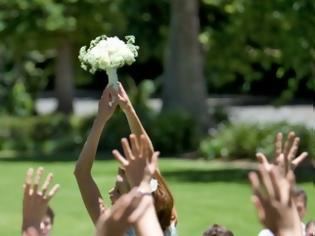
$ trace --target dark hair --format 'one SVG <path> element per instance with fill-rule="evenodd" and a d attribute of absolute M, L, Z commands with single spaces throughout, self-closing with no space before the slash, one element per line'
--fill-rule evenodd
<path fill-rule="evenodd" d="M 295 197 L 299 197 L 301 196 L 303 198 L 304 206 L 307 207 L 307 196 L 306 192 L 302 189 L 298 187 L 294 187 L 296 188 L 293 188 L 293 196 Z"/>
<path fill-rule="evenodd" d="M 54 222 L 54 218 L 55 216 L 54 212 L 51 207 L 48 206 L 46 213 L 46 214 L 51 220 L 51 224 L 55 223 Z"/>
<path fill-rule="evenodd" d="M 234 236 L 234 235 L 231 231 L 226 229 L 222 226 L 217 224 L 212 225 L 208 230 L 206 230 L 203 234 L 203 236 Z"/>

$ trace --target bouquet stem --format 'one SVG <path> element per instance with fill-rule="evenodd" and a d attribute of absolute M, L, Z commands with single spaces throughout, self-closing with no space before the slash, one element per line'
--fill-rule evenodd
<path fill-rule="evenodd" d="M 106 69 L 106 72 L 108 76 L 108 82 L 109 86 L 112 86 L 117 92 L 118 88 L 118 84 L 119 86 L 118 82 L 117 69 L 113 68 L 110 68 Z"/>
<path fill-rule="evenodd" d="M 117 90 L 118 92 L 119 85 L 118 80 L 117 69 L 115 68 L 110 68 L 106 69 L 106 72 L 108 76 L 108 82 L 109 86 L 112 86 L 116 92 Z M 109 106 L 111 107 L 115 101 L 116 98 L 114 97 L 113 96 L 112 101 L 109 102 Z"/>

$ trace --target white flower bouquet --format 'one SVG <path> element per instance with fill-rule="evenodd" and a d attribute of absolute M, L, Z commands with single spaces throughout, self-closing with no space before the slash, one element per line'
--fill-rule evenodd
<path fill-rule="evenodd" d="M 117 37 L 107 37 L 106 35 L 99 36 L 91 41 L 89 47 L 84 46 L 80 49 L 79 58 L 81 65 L 83 69 L 88 71 L 93 74 L 98 70 L 105 70 L 108 76 L 109 85 L 114 87 L 113 88 L 118 90 L 118 82 L 117 69 L 125 65 L 125 64 L 130 65 L 135 62 L 135 58 L 138 56 L 138 52 L 139 46 L 134 45 L 135 41 L 135 36 L 126 36 L 126 42 L 122 41 Z"/>

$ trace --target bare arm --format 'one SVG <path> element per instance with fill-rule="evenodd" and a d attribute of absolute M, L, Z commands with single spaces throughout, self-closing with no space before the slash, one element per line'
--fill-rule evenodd
<path fill-rule="evenodd" d="M 96 224 L 97 221 L 102 212 L 105 208 L 103 200 L 100 191 L 93 178 L 91 172 L 97 149 L 102 132 L 105 126 L 107 121 L 109 120 L 113 113 L 117 104 L 113 104 L 112 106 L 109 106 L 109 102 L 110 102 L 112 98 L 111 92 L 109 88 L 105 88 L 105 89 L 99 103 L 99 110 L 97 115 L 94 121 L 88 137 L 84 145 L 78 160 L 76 164 L 74 173 L 80 190 L 81 196 L 88 212 L 94 224 Z"/>
<path fill-rule="evenodd" d="M 150 147 L 147 138 L 143 135 L 140 136 L 140 143 L 137 143 L 136 137 L 132 134 L 130 137 L 130 145 L 127 139 L 122 139 L 122 145 L 124 152 L 124 157 L 116 150 L 113 151 L 114 157 L 118 160 L 125 171 L 128 179 L 132 187 L 138 188 L 138 192 L 141 194 L 141 198 L 136 209 L 133 210 L 128 219 L 134 225 L 137 235 L 142 236 L 150 235 L 159 236 L 163 235 L 157 216 L 154 205 L 150 183 L 152 177 L 156 170 L 159 152 L 155 152 L 152 156 L 150 153 Z"/>
<path fill-rule="evenodd" d="M 142 200 L 144 205 L 146 205 L 146 210 L 140 218 L 135 222 L 135 226 L 136 234 L 140 236 L 146 236 L 150 231 L 150 235 L 160 236 L 164 236 L 160 225 L 158 219 L 155 209 L 152 195 L 145 195 Z M 141 191 L 146 192 L 151 192 L 149 182 L 147 182 L 143 181 L 140 186 Z"/>
<path fill-rule="evenodd" d="M 275 235 L 282 236 L 290 236 L 288 235 L 302 236 L 302 231 L 299 216 L 291 194 L 292 184 L 280 173 L 280 169 L 274 166 L 268 170 L 265 166 L 260 164 L 258 173 L 252 172 L 248 175 L 252 186 L 253 192 L 252 200 L 257 210 L 259 219 L 263 225 L 272 231 Z"/>
<path fill-rule="evenodd" d="M 126 116 L 131 132 L 131 133 L 135 134 L 139 142 L 140 142 L 140 136 L 143 135 L 149 140 L 150 147 L 151 151 L 151 154 L 153 154 L 154 150 L 152 143 L 141 122 L 129 98 L 121 83 L 119 84 L 118 97 L 118 101 L 119 105 Z"/>

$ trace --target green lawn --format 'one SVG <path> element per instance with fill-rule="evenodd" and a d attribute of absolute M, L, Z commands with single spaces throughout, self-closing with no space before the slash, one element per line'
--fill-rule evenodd
<path fill-rule="evenodd" d="M 178 229 L 181 236 L 187 236 L 200 235 L 210 224 L 217 223 L 223 224 L 234 231 L 236 235 L 245 236 L 256 235 L 261 227 L 258 223 L 255 210 L 250 201 L 250 189 L 246 178 L 247 170 L 239 169 L 216 162 L 191 161 L 170 159 L 162 159 L 160 163 L 160 168 L 165 176 L 174 194 L 179 217 Z M 36 167 L 40 165 L 55 174 L 55 181 L 61 184 L 61 189 L 51 204 L 56 213 L 56 221 L 54 235 L 76 236 L 81 235 L 93 235 L 93 226 L 87 215 L 73 176 L 74 162 L 37 163 L 33 162 L 4 162 L 0 162 L 0 187 L 2 203 L 0 205 L 0 235 L 18 235 L 21 222 L 21 209 L 22 187 L 25 171 L 29 166 Z M 113 161 L 97 161 L 94 170 L 94 175 L 107 201 L 107 191 L 112 185 L 115 179 L 116 168 L 117 164 Z M 309 213 L 305 219 L 315 218 L 314 186 L 310 183 L 304 183 L 300 185 L 307 191 L 309 198 Z"/>

